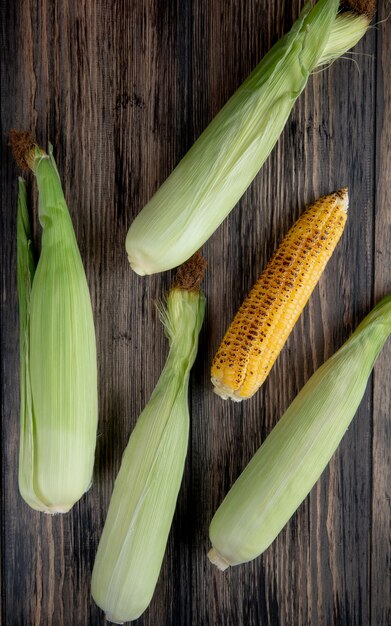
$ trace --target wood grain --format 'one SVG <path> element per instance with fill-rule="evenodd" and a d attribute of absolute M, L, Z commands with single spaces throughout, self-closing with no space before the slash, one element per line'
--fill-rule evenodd
<path fill-rule="evenodd" d="M 153 304 L 170 285 L 170 273 L 140 279 L 130 269 L 123 246 L 129 224 L 208 123 L 272 44 L 291 26 L 303 3 L 259 0 L 179 0 L 158 3 L 151 0 L 83 1 L 21 0 L 14 3 L 3 0 L 1 7 L 1 299 L 0 303 L 2 492 L 1 541 L 1 623 L 5 626 L 97 626 L 106 620 L 89 595 L 91 570 L 121 455 L 137 417 L 153 390 L 168 350 Z M 203 287 L 207 296 L 207 312 L 190 387 L 192 426 L 185 474 L 162 571 L 151 606 L 137 623 L 143 626 L 389 626 L 391 622 L 390 573 L 390 345 L 385 349 L 354 421 L 322 478 L 272 546 L 256 561 L 220 574 L 207 561 L 209 521 L 227 490 L 312 372 L 342 344 L 375 301 L 390 290 L 391 234 L 390 160 L 391 156 L 390 21 L 383 21 L 358 44 L 354 60 L 342 60 L 311 78 L 272 154 L 234 211 L 204 247 L 210 267 Z M 94 484 L 69 515 L 50 518 L 31 511 L 19 496 L 17 484 L 18 426 L 18 320 L 16 286 L 16 169 L 7 146 L 6 132 L 14 126 L 32 130 L 42 144 L 52 141 L 90 286 L 97 334 L 100 415 Z M 309 201 L 348 184 L 351 202 L 347 229 L 319 284 L 264 386 L 253 399 L 240 405 L 224 403 L 210 391 L 209 365 L 226 327 L 279 240 Z M 28 178 L 37 247 L 39 243 L 35 184 Z M 387 18 L 389 7 L 379 2 L 378 20 Z"/>
<path fill-rule="evenodd" d="M 373 379 L 372 463 L 371 550 L 370 572 L 372 593 L 371 612 L 370 619 L 372 624 L 391 624 L 391 586 L 389 582 L 389 574 L 391 570 L 391 551 L 390 532 L 391 510 L 391 465 L 390 460 L 391 440 L 390 417 L 391 395 L 391 376 L 389 366 L 391 359 L 391 347 L 389 342 L 375 367 Z M 376 301 L 391 290 L 391 246 L 391 196 L 390 187 L 391 177 L 389 166 L 391 159 L 391 86 L 387 76 L 389 72 L 389 56 L 386 51 L 391 46 L 391 29 L 387 19 L 389 9 L 381 5 L 379 12 L 379 21 L 377 41 L 377 66 L 376 133 L 375 188 L 374 205 L 376 213 L 374 240 L 374 281 L 373 290 Z"/>

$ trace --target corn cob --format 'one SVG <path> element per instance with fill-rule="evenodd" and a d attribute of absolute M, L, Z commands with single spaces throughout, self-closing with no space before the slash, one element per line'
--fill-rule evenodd
<path fill-rule="evenodd" d="M 230 398 L 237 401 L 251 397 L 263 383 L 309 298 L 342 234 L 347 219 L 348 193 L 346 188 L 332 194 L 321 198 L 308 208 L 290 230 L 272 257 L 264 271 L 243 303 L 226 333 L 212 363 L 211 378 L 216 393 L 225 399 Z"/>
<path fill-rule="evenodd" d="M 372 0 L 344 2 L 351 9 L 345 13 L 338 11 L 339 0 L 319 0 L 313 7 L 311 2 L 305 3 L 299 18 L 288 33 L 277 42 L 216 116 L 132 223 L 127 235 L 126 250 L 132 268 L 141 275 L 163 271 L 181 264 L 203 245 L 231 211 L 264 163 L 281 134 L 295 102 L 303 90 L 312 72 L 323 65 L 331 63 L 355 45 L 367 31 L 374 8 Z"/>
<path fill-rule="evenodd" d="M 39 218 L 43 228 L 41 252 L 36 268 L 34 264 L 25 184 L 19 180 L 17 235 L 18 283 L 20 329 L 20 413 L 19 489 L 22 497 L 34 509 L 48 513 L 66 513 L 91 485 L 96 441 L 97 415 L 97 376 L 95 334 L 89 291 L 70 216 L 51 149 L 48 154 L 34 142 L 29 133 L 14 130 L 10 135 L 10 142 L 17 162 L 23 169 L 31 168 L 37 180 L 39 195 Z"/>
<path fill-rule="evenodd" d="M 139 418 L 124 453 L 110 503 L 92 574 L 92 595 L 96 603 L 105 611 L 107 620 L 116 623 L 135 620 L 144 612 L 151 600 L 158 578 L 165 550 L 182 478 L 188 443 L 189 426 L 188 387 L 190 372 L 197 353 L 198 337 L 204 317 L 205 299 L 199 288 L 207 262 L 198 253 L 178 270 L 177 277 L 168 295 L 166 305 L 159 307 L 162 321 L 170 344 L 170 350 L 165 366 L 149 401 Z"/>

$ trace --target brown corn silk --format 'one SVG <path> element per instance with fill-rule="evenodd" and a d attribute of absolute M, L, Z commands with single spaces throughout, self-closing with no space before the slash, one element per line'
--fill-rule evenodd
<path fill-rule="evenodd" d="M 270 260 L 266 268 L 244 301 L 225 335 L 212 363 L 211 374 L 216 393 L 224 398 L 230 398 L 237 401 L 251 397 L 264 382 L 319 279 L 332 253 L 342 234 L 347 218 L 348 193 L 346 188 L 322 198 L 311 204 L 290 230 Z"/>
<path fill-rule="evenodd" d="M 346 0 L 341 3 L 341 8 L 352 11 L 360 15 L 367 15 L 371 20 L 376 10 L 376 4 L 375 0 Z"/>

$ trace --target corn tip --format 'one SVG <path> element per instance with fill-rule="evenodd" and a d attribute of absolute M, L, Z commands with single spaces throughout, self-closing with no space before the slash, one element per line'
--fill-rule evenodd
<path fill-rule="evenodd" d="M 348 189 L 349 188 L 346 187 L 342 188 L 336 192 L 335 192 L 337 197 L 341 200 L 341 206 L 340 208 L 346 213 L 348 212 L 349 204 L 349 198 Z"/>
<path fill-rule="evenodd" d="M 111 623 L 118 624 L 124 624 L 124 621 L 118 621 L 118 619 L 112 616 L 111 615 L 111 614 L 106 613 L 105 616 L 106 620 Z"/>
<path fill-rule="evenodd" d="M 225 571 L 230 565 L 220 554 L 213 546 L 209 551 L 207 555 L 209 560 L 214 565 L 221 571 Z"/>
<path fill-rule="evenodd" d="M 231 389 L 226 385 L 225 385 L 218 379 L 212 376 L 211 381 L 214 387 L 213 388 L 214 393 L 224 400 L 230 399 L 235 402 L 241 402 L 243 398 L 236 395 L 235 396 L 236 392 Z"/>
<path fill-rule="evenodd" d="M 133 271 L 140 276 L 144 276 L 148 274 L 148 273 L 142 266 L 142 264 L 138 264 L 129 254 L 127 255 L 129 263 Z"/>
<path fill-rule="evenodd" d="M 73 505 L 73 504 L 69 505 L 58 505 L 48 506 L 43 512 L 46 514 L 51 515 L 64 514 L 68 513 L 71 509 Z"/>

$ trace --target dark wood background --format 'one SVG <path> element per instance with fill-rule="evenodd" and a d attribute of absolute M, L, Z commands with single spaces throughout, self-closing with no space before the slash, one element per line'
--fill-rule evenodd
<path fill-rule="evenodd" d="M 242 80 L 274 42 L 290 28 L 303 3 L 259 0 L 93 1 L 5 0 L 1 1 L 1 398 L 2 434 L 1 593 L 3 626 L 96 626 L 106 621 L 89 596 L 91 569 L 121 455 L 137 417 L 151 394 L 167 355 L 167 344 L 153 304 L 170 286 L 171 273 L 141 278 L 130 270 L 123 243 L 131 221 Z M 357 415 L 327 470 L 273 545 L 257 561 L 220 573 L 207 560 L 209 521 L 225 493 L 312 372 L 342 344 L 372 305 L 391 288 L 391 203 L 389 166 L 391 155 L 391 50 L 390 4 L 379 2 L 377 24 L 349 57 L 312 76 L 270 158 L 234 211 L 204 247 L 209 266 L 204 285 L 208 308 L 190 388 L 192 427 L 186 470 L 164 562 L 152 604 L 138 623 L 144 626 L 255 626 L 390 626 L 390 427 L 390 342 L 379 360 Z M 99 367 L 99 434 L 93 487 L 67 516 L 50 517 L 31 511 L 18 494 L 18 325 L 15 236 L 18 171 L 8 150 L 6 132 L 12 127 L 31 129 L 42 144 L 52 141 L 90 285 L 96 326 Z M 210 362 L 226 327 L 281 237 L 310 200 L 348 184 L 351 204 L 346 231 L 319 284 L 264 386 L 253 400 L 240 404 L 224 403 L 212 393 L 209 377 Z M 29 191 L 36 211 L 36 187 L 32 184 Z"/>

